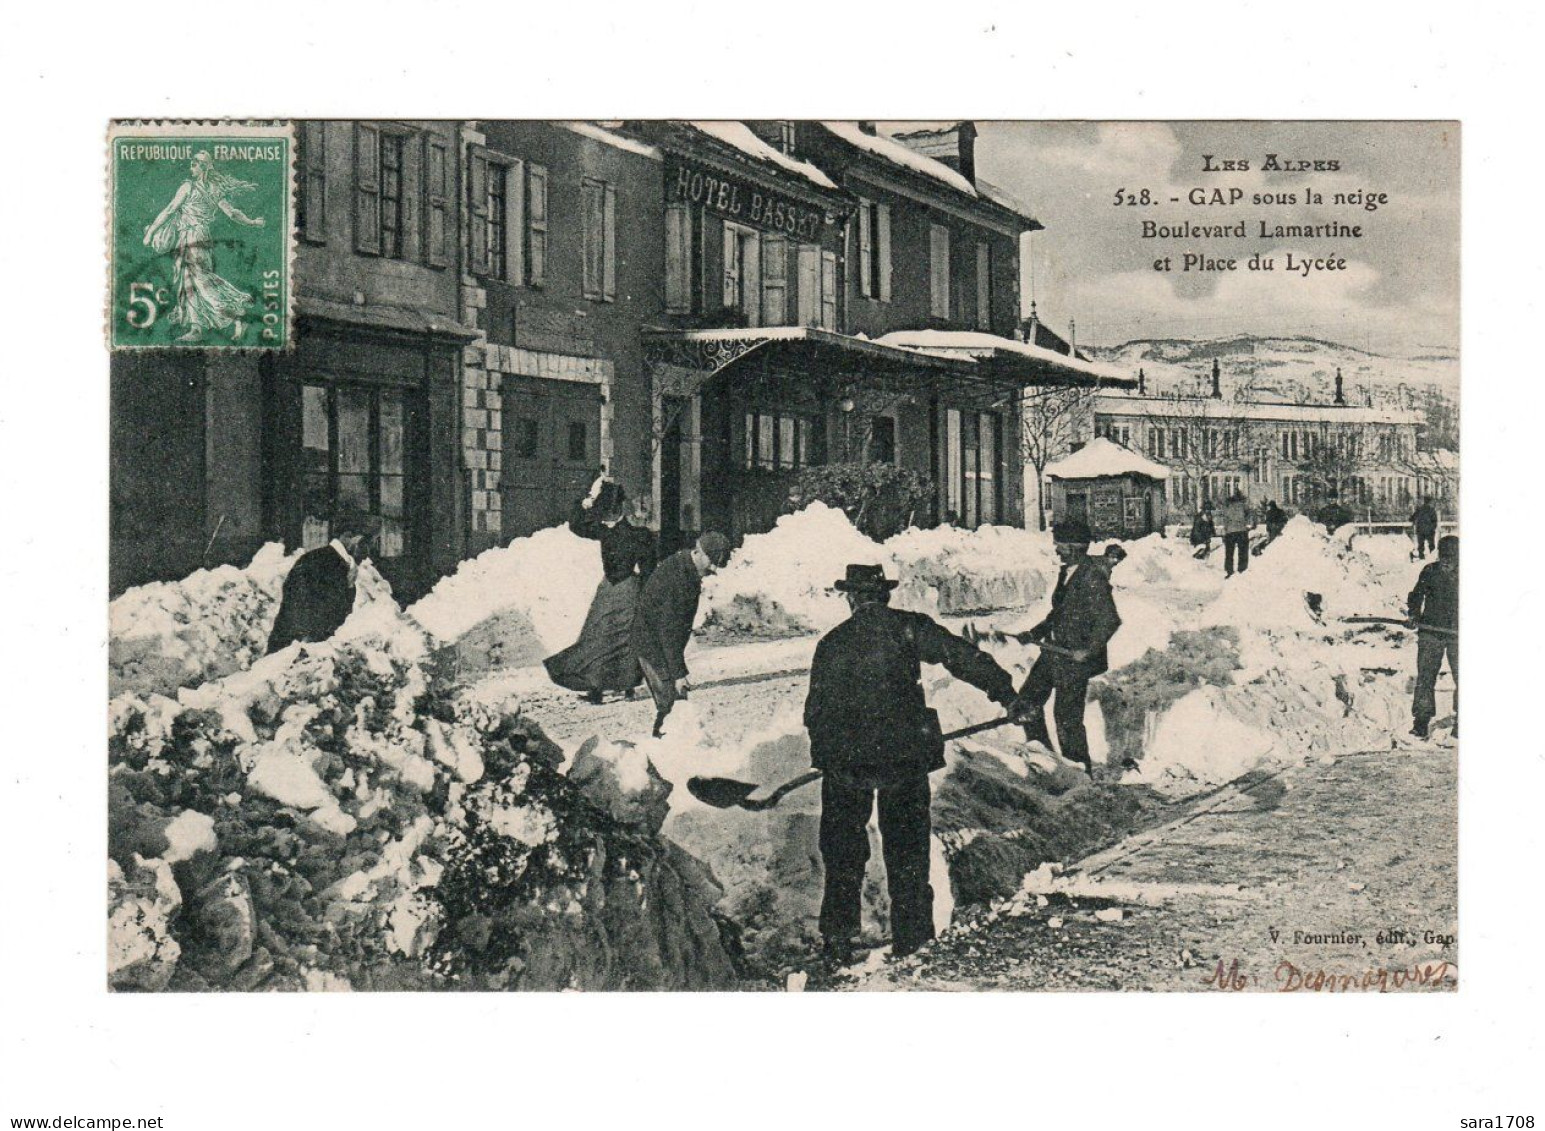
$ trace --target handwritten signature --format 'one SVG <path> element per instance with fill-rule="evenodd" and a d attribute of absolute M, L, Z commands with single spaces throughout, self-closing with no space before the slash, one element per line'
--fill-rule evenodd
<path fill-rule="evenodd" d="M 1353 971 L 1326 969 L 1302 968 L 1287 960 L 1280 961 L 1272 972 L 1273 985 L 1263 987 L 1259 976 L 1242 969 L 1236 957 L 1227 967 L 1220 958 L 1214 971 L 1203 980 L 1203 985 L 1226 991 L 1240 991 L 1266 988 L 1278 992 L 1377 992 L 1442 986 L 1445 982 L 1457 984 L 1458 967 L 1447 961 L 1414 964 L 1408 967 L 1376 967 Z"/>

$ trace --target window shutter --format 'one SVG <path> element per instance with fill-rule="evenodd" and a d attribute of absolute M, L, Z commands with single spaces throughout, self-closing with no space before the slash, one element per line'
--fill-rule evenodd
<path fill-rule="evenodd" d="M 380 189 L 379 148 L 379 127 L 371 123 L 355 122 L 354 164 L 355 172 L 354 242 L 356 250 L 365 254 L 380 255 L 381 246 L 379 195 Z"/>
<path fill-rule="evenodd" d="M 873 273 L 872 251 L 875 234 L 872 230 L 872 207 L 869 201 L 859 198 L 858 251 L 859 268 L 858 277 L 858 289 L 861 296 L 871 298 L 875 296 L 876 288 Z"/>
<path fill-rule="evenodd" d="M 737 233 L 728 225 L 723 225 L 722 230 L 722 264 L 723 280 L 721 292 L 721 305 L 726 308 L 736 308 L 739 288 L 739 246 Z"/>
<path fill-rule="evenodd" d="M 603 296 L 608 301 L 615 300 L 616 292 L 617 248 L 616 225 L 616 189 L 612 184 L 606 184 L 604 188 L 604 233 L 603 256 Z"/>
<path fill-rule="evenodd" d="M 505 278 L 511 285 L 521 285 L 524 281 L 526 231 L 525 227 L 526 205 L 525 201 L 526 183 L 524 163 L 518 160 L 511 160 L 506 165 L 505 210 Z"/>
<path fill-rule="evenodd" d="M 545 285 L 546 277 L 545 271 L 548 235 L 548 179 L 546 167 L 530 163 L 527 167 L 526 205 L 529 217 L 527 238 L 528 242 L 527 263 L 529 268 L 526 280 L 529 285 L 539 287 Z"/>
<path fill-rule="evenodd" d="M 667 311 L 673 313 L 689 313 L 691 308 L 690 274 L 691 256 L 691 218 L 688 206 L 674 203 L 666 208 L 666 233 L 665 296 Z"/>
<path fill-rule="evenodd" d="M 448 265 L 449 259 L 448 237 L 449 209 L 449 149 L 446 140 L 437 134 L 425 134 L 425 260 L 430 266 L 441 267 Z"/>
<path fill-rule="evenodd" d="M 763 242 L 763 288 L 762 292 L 763 324 L 771 326 L 779 326 L 784 324 L 787 318 L 787 241 L 781 236 L 765 236 Z"/>
<path fill-rule="evenodd" d="M 581 182 L 582 198 L 582 248 L 583 268 L 582 291 L 585 298 L 598 299 L 603 295 L 604 210 L 604 187 L 598 182 L 586 179 Z"/>
<path fill-rule="evenodd" d="M 488 180 L 488 158 L 486 150 L 473 146 L 469 151 L 468 178 L 469 251 L 470 266 L 473 274 L 486 275 L 489 271 L 488 248 L 488 202 L 487 198 Z"/>
<path fill-rule="evenodd" d="M 977 311 L 976 324 L 979 329 L 988 330 L 991 326 L 991 286 L 990 249 L 988 243 L 979 241 L 976 246 L 976 303 Z"/>
<path fill-rule="evenodd" d="M 950 314 L 950 282 L 949 231 L 940 225 L 930 225 L 930 312 L 934 317 L 948 318 Z"/>
<path fill-rule="evenodd" d="M 800 244 L 798 254 L 798 314 L 799 324 L 807 326 L 817 326 L 820 312 L 820 249 L 817 245 Z"/>
<path fill-rule="evenodd" d="M 889 205 L 881 203 L 877 207 L 877 231 L 879 267 L 878 296 L 881 301 L 889 302 L 891 298 L 892 271 L 891 266 L 891 218 Z"/>
<path fill-rule="evenodd" d="M 303 216 L 301 236 L 310 243 L 326 243 L 326 186 L 325 163 L 326 122 L 317 120 L 304 122 L 301 137 L 301 197 Z"/>
<path fill-rule="evenodd" d="M 827 330 L 837 330 L 836 308 L 837 304 L 837 262 L 835 253 L 828 251 L 821 254 L 821 306 L 820 325 Z"/>
<path fill-rule="evenodd" d="M 420 261 L 423 257 L 421 218 L 421 205 L 423 185 L 422 153 L 417 137 L 403 137 L 402 200 L 403 220 L 402 257 L 410 261 Z"/>

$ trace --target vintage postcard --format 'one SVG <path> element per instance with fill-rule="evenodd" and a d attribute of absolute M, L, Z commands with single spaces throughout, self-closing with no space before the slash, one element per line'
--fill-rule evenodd
<path fill-rule="evenodd" d="M 1449 121 L 1053 121 L 649 120 L 336 120 L 114 124 L 109 138 L 111 494 L 106 984 L 114 991 L 526 990 L 1448 992 L 1458 987 L 1459 124 Z"/>

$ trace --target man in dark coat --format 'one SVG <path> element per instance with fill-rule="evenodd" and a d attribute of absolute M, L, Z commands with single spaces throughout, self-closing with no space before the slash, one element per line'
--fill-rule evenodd
<path fill-rule="evenodd" d="M 1333 534 L 1343 526 L 1354 521 L 1355 516 L 1351 510 L 1340 502 L 1337 493 L 1331 491 L 1328 503 L 1317 513 L 1317 521 L 1324 526 L 1328 534 Z"/>
<path fill-rule="evenodd" d="M 1458 735 L 1458 693 L 1459 671 L 1458 630 L 1459 572 L 1459 538 L 1448 534 L 1437 543 L 1438 560 L 1425 566 L 1408 598 L 1407 612 L 1411 622 L 1418 630 L 1417 670 L 1413 701 L 1413 735 L 1421 740 L 1427 738 L 1431 720 L 1435 712 L 1435 684 L 1446 654 L 1455 684 L 1455 721 L 1453 734 Z"/>
<path fill-rule="evenodd" d="M 692 548 L 676 552 L 660 563 L 643 583 L 632 633 L 633 649 L 657 710 L 653 734 L 660 736 L 664 721 L 677 699 L 686 697 L 688 672 L 683 654 L 690 639 L 700 597 L 702 579 L 723 566 L 728 559 L 730 546 L 724 535 L 711 530 L 699 536 Z"/>
<path fill-rule="evenodd" d="M 1088 680 L 1108 670 L 1107 644 L 1121 624 L 1114 601 L 1108 573 L 1088 557 L 1090 532 L 1086 523 L 1072 518 L 1053 527 L 1056 551 L 1063 564 L 1052 596 L 1052 609 L 1041 622 L 1024 635 L 1030 640 L 1055 645 L 1058 651 L 1042 650 L 1014 701 L 1015 713 L 1025 716 L 1026 739 L 1050 749 L 1051 743 L 1045 717 L 1045 706 L 1055 692 L 1054 714 L 1062 756 L 1081 765 L 1093 774 L 1084 720 Z"/>
<path fill-rule="evenodd" d="M 365 514 L 345 513 L 334 520 L 335 537 L 328 544 L 306 552 L 298 558 L 284 581 L 279 611 L 270 634 L 265 654 L 271 654 L 295 642 L 319 642 L 330 638 L 349 616 L 354 606 L 356 565 L 369 553 L 375 519 Z"/>
<path fill-rule="evenodd" d="M 937 715 L 926 706 L 920 679 L 922 663 L 937 663 L 1006 706 L 1013 700 L 1012 678 L 989 655 L 920 614 L 889 608 L 889 593 L 898 583 L 885 577 L 881 566 L 850 565 L 835 587 L 846 594 L 853 615 L 822 638 L 815 652 L 803 717 L 810 736 L 812 765 L 824 772 L 819 844 L 826 875 L 819 925 L 830 958 L 845 963 L 861 925 L 861 892 L 869 850 L 867 825 L 878 794 L 879 823 L 891 906 L 892 955 L 907 955 L 933 937 L 933 894 L 929 882 L 930 800 L 929 773 L 944 766 L 944 747 Z"/>
<path fill-rule="evenodd" d="M 1423 497 L 1410 518 L 1417 540 L 1417 557 L 1425 560 L 1426 553 L 1434 547 L 1439 521 L 1439 517 L 1430 500 Z"/>

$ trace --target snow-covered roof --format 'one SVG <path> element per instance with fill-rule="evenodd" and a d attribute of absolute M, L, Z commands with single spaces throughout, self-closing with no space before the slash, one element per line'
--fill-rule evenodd
<path fill-rule="evenodd" d="M 1112 368 L 1040 346 L 979 331 L 914 330 L 892 332 L 878 339 L 885 344 L 912 348 L 954 351 L 976 357 L 1004 353 L 1019 355 L 1074 370 L 1089 376 L 1109 380 L 1128 380 L 1125 375 Z"/>
<path fill-rule="evenodd" d="M 1143 396 L 1106 393 L 1096 397 L 1094 409 L 1097 413 L 1158 418 L 1207 416 L 1221 420 L 1238 419 L 1290 422 L 1362 424 L 1418 425 L 1422 419 L 1418 413 L 1399 409 L 1344 405 L 1279 403 L 1256 401 L 1238 401 L 1200 396 L 1149 395 Z"/>
<path fill-rule="evenodd" d="M 797 175 L 824 189 L 834 190 L 838 187 L 825 173 L 810 163 L 793 158 L 765 142 L 743 123 L 736 121 L 687 121 L 686 125 L 737 149 L 756 160 L 772 164 Z"/>
<path fill-rule="evenodd" d="M 966 177 L 938 161 L 912 150 L 901 142 L 888 137 L 866 134 L 854 121 L 822 121 L 821 125 L 842 140 L 904 168 L 933 178 L 971 197 L 980 197 L 978 190 Z"/>
<path fill-rule="evenodd" d="M 976 184 L 979 194 L 983 197 L 1025 218 L 1031 218 L 1031 213 L 1029 207 L 1008 191 L 1000 187 L 978 178 Z"/>
<path fill-rule="evenodd" d="M 870 347 L 872 351 L 888 352 L 899 357 L 908 354 L 918 354 L 955 362 L 970 361 L 957 352 L 900 346 L 880 339 L 871 339 L 862 334 L 847 335 L 816 327 L 798 326 L 776 326 L 772 327 L 728 327 L 695 329 L 661 332 L 677 340 L 693 342 L 747 342 L 756 343 L 772 341 L 813 341 L 833 343 L 840 345 L 852 344 L 859 348 Z"/>
<path fill-rule="evenodd" d="M 661 151 L 653 145 L 608 129 L 596 123 L 583 121 L 560 121 L 555 124 L 574 133 L 619 149 L 659 161 L 662 157 Z"/>
<path fill-rule="evenodd" d="M 1168 468 L 1102 436 L 1092 440 L 1079 450 L 1060 460 L 1048 464 L 1044 470 L 1045 476 L 1065 479 L 1081 479 L 1135 474 L 1154 479 L 1167 479 L 1170 473 Z"/>

